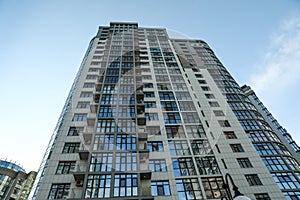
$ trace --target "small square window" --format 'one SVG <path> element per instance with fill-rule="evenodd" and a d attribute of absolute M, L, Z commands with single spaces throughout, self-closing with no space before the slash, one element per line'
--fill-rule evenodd
<path fill-rule="evenodd" d="M 205 86 L 203 86 L 201 87 L 203 91 L 211 91 L 209 87 Z"/>
<path fill-rule="evenodd" d="M 218 121 L 221 127 L 231 127 L 231 126 L 228 120 L 220 120 Z"/>
<path fill-rule="evenodd" d="M 233 152 L 244 152 L 244 150 L 241 144 L 230 144 L 231 147 Z"/>
<path fill-rule="evenodd" d="M 237 160 L 241 168 L 252 168 L 253 167 L 249 159 L 250 158 L 237 158 Z"/>
<path fill-rule="evenodd" d="M 257 174 L 248 174 L 250 175 L 245 175 L 246 179 L 250 186 L 253 186 L 262 185 L 262 184 Z"/>
<path fill-rule="evenodd" d="M 225 116 L 224 112 L 221 110 L 215 110 L 213 111 L 215 116 Z"/>
<path fill-rule="evenodd" d="M 208 99 L 215 99 L 215 96 L 212 94 L 205 94 L 205 97 Z"/>
<path fill-rule="evenodd" d="M 220 107 L 219 103 L 215 101 L 210 101 L 209 103 L 210 107 Z"/>
<path fill-rule="evenodd" d="M 268 194 L 269 193 L 257 193 L 259 194 L 254 194 L 254 195 L 256 199 L 257 200 L 271 200 L 271 199 Z M 298 199 L 297 196 L 296 199 Z"/>
<path fill-rule="evenodd" d="M 223 132 L 227 140 L 228 139 L 236 139 L 237 137 L 233 131 L 225 131 Z"/>

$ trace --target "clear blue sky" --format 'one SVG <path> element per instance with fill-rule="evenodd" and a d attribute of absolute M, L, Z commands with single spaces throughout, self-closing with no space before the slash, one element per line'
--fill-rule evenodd
<path fill-rule="evenodd" d="M 0 109 L 1 134 L 0 143 L 0 157 L 14 160 L 20 163 L 28 170 L 37 170 L 74 78 L 90 40 L 95 34 L 99 25 L 108 25 L 110 21 L 131 21 L 138 22 L 140 26 L 157 26 L 175 30 L 192 38 L 199 38 L 208 42 L 222 62 L 240 84 L 247 83 L 255 88 L 259 96 L 282 125 L 300 142 L 300 114 L 299 98 L 300 70 L 300 2 L 296 0 L 253 0 L 249 1 L 233 0 L 224 1 L 210 0 L 187 0 L 183 1 L 165 0 L 138 1 L 134 0 L 50 0 L 46 1 L 34 0 L 19 1 L 15 0 L 0 0 Z"/>

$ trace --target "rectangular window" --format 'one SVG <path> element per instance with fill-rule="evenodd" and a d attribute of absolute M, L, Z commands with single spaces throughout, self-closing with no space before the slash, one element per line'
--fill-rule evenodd
<path fill-rule="evenodd" d="M 154 142 L 150 142 L 146 143 L 148 144 L 148 150 L 152 152 L 159 151 L 164 151 L 163 147 L 163 143 L 161 142 L 156 142 L 152 141 Z"/>
<path fill-rule="evenodd" d="M 119 150 L 136 150 L 136 137 L 132 135 L 128 134 L 119 134 L 118 136 L 117 134 L 116 145 L 116 149 Z"/>
<path fill-rule="evenodd" d="M 256 193 L 258 194 L 254 194 L 254 195 L 256 199 L 257 200 L 271 200 L 271 199 L 268 194 L 269 193 Z"/>
<path fill-rule="evenodd" d="M 224 188 L 223 190 L 223 179 L 220 177 L 211 177 L 209 178 L 201 178 L 202 182 L 207 199 L 217 199 L 221 198 L 221 197 L 226 195 L 226 192 Z"/>
<path fill-rule="evenodd" d="M 77 107 L 75 108 L 82 109 L 88 109 L 90 106 L 90 102 L 78 102 Z"/>
<path fill-rule="evenodd" d="M 87 114 L 75 113 L 73 117 L 72 121 L 86 121 L 87 119 Z"/>
<path fill-rule="evenodd" d="M 181 119 L 179 113 L 164 113 L 164 118 L 165 124 L 177 124 L 181 123 Z"/>
<path fill-rule="evenodd" d="M 244 152 L 244 150 L 241 144 L 230 144 L 230 146 L 233 152 Z"/>
<path fill-rule="evenodd" d="M 114 177 L 115 180 L 114 185 L 114 196 L 116 197 L 133 196 L 137 196 L 138 194 L 138 178 L 137 174 L 116 174 Z"/>
<path fill-rule="evenodd" d="M 215 157 L 210 156 L 208 157 L 196 157 L 196 163 L 198 167 L 199 172 L 202 176 L 203 175 L 220 174 L 220 171 Z"/>
<path fill-rule="evenodd" d="M 169 182 L 167 181 L 153 181 L 152 180 L 151 185 L 152 196 L 167 196 L 171 195 L 170 191 Z"/>
<path fill-rule="evenodd" d="M 93 95 L 93 93 L 91 92 L 81 92 L 80 97 L 83 98 L 92 97 Z"/>
<path fill-rule="evenodd" d="M 97 79 L 97 75 L 87 75 L 86 78 L 88 80 L 96 80 Z"/>
<path fill-rule="evenodd" d="M 116 153 L 116 159 L 115 170 L 118 171 L 136 171 L 137 169 L 137 155 L 136 153 L 132 153 L 126 152 L 128 153 Z"/>
<path fill-rule="evenodd" d="M 227 140 L 228 139 L 236 139 L 237 137 L 233 131 L 225 131 L 223 132 Z"/>
<path fill-rule="evenodd" d="M 149 121 L 158 121 L 158 113 L 145 113 L 146 120 Z"/>
<path fill-rule="evenodd" d="M 273 178 L 281 190 L 286 189 L 296 189 L 300 188 L 300 183 L 296 178 L 291 172 L 286 172 L 288 173 L 272 173 Z"/>
<path fill-rule="evenodd" d="M 65 145 L 64 145 L 62 153 L 77 153 L 79 151 L 80 143 L 65 143 Z"/>
<path fill-rule="evenodd" d="M 186 137 L 182 126 L 166 126 L 165 129 L 166 127 L 166 131 L 168 139 L 171 138 L 184 138 Z"/>
<path fill-rule="evenodd" d="M 195 140 L 192 142 L 191 143 L 192 150 L 194 154 L 195 155 L 211 154 L 213 153 L 209 143 L 207 140 Z"/>
<path fill-rule="evenodd" d="M 189 93 L 187 92 L 176 92 L 176 96 L 177 100 L 191 100 L 191 97 Z"/>
<path fill-rule="evenodd" d="M 219 125 L 222 127 L 231 127 L 231 126 L 228 120 L 218 120 Z"/>
<path fill-rule="evenodd" d="M 149 169 L 153 172 L 163 172 L 167 171 L 167 168 L 165 159 L 152 159 L 154 160 L 149 160 Z"/>
<path fill-rule="evenodd" d="M 181 140 L 177 140 L 179 141 L 169 141 L 169 146 L 171 155 L 191 155 L 191 153 L 189 149 L 187 141 Z"/>
<path fill-rule="evenodd" d="M 116 123 L 114 119 L 108 119 L 106 120 L 104 119 L 98 121 L 97 126 L 96 132 L 107 133 L 112 133 L 116 131 Z"/>
<path fill-rule="evenodd" d="M 186 127 L 186 132 L 189 138 L 206 138 L 206 135 L 204 129 L 202 125 L 188 125 L 184 126 Z"/>
<path fill-rule="evenodd" d="M 155 97 L 154 92 L 144 92 L 144 97 L 146 98 L 150 98 Z"/>
<path fill-rule="evenodd" d="M 86 192 L 85 193 L 85 198 L 105 198 L 110 197 L 111 183 L 111 175 L 107 175 L 101 174 L 103 175 L 88 175 Z"/>
<path fill-rule="evenodd" d="M 70 127 L 68 132 L 68 136 L 78 136 L 79 134 L 80 131 L 81 133 L 84 129 L 84 127 Z"/>
<path fill-rule="evenodd" d="M 209 103 L 210 107 L 220 107 L 219 103 L 215 101 L 212 102 L 211 100 Z"/>
<path fill-rule="evenodd" d="M 188 178 L 184 179 L 176 179 L 176 183 L 178 194 L 178 199 L 203 199 L 203 196 L 201 192 L 200 185 L 197 178 Z"/>
<path fill-rule="evenodd" d="M 90 166 L 89 172 L 108 172 L 112 171 L 113 154 L 111 153 L 93 153 L 91 157 Z"/>
<path fill-rule="evenodd" d="M 205 94 L 205 97 L 208 99 L 215 99 L 215 96 L 212 94 Z"/>
<path fill-rule="evenodd" d="M 161 100 L 175 100 L 174 94 L 171 92 L 159 92 L 160 101 Z"/>
<path fill-rule="evenodd" d="M 250 186 L 262 185 L 262 184 L 257 174 L 248 174 L 250 175 L 245 175 L 246 179 Z"/>
<path fill-rule="evenodd" d="M 183 111 L 195 111 L 196 109 L 193 102 L 191 101 L 180 101 L 178 102 L 180 110 Z"/>
<path fill-rule="evenodd" d="M 253 167 L 249 159 L 250 158 L 237 158 L 237 160 L 241 168 L 252 168 Z"/>
<path fill-rule="evenodd" d="M 175 101 L 162 101 L 161 104 L 163 111 L 178 111 L 178 109 L 177 105 Z"/>
<path fill-rule="evenodd" d="M 52 184 L 51 188 L 49 193 L 48 200 L 59 199 L 64 199 L 68 198 L 70 188 L 70 184 L 68 183 L 62 183 L 60 184 Z"/>
<path fill-rule="evenodd" d="M 200 120 L 197 112 L 184 112 L 180 113 L 182 114 L 183 121 L 188 124 L 191 123 L 200 123 Z"/>
<path fill-rule="evenodd" d="M 192 159 L 193 158 L 178 158 L 176 159 L 172 159 L 172 163 L 174 171 L 174 175 L 177 176 L 186 176 L 197 175 L 194 163 Z"/>
<path fill-rule="evenodd" d="M 210 88 L 206 86 L 201 86 L 201 89 L 204 91 L 210 91 Z"/>
<path fill-rule="evenodd" d="M 214 115 L 218 117 L 219 116 L 225 116 L 224 112 L 221 110 L 214 110 L 213 113 L 214 111 Z"/>
<path fill-rule="evenodd" d="M 145 108 L 156 108 L 157 106 L 156 107 L 156 102 L 144 102 L 145 106 Z"/>
<path fill-rule="evenodd" d="M 94 88 L 95 84 L 93 83 L 84 83 L 83 88 Z"/>
<path fill-rule="evenodd" d="M 113 150 L 114 146 L 115 146 L 114 141 L 114 135 L 95 135 L 94 143 L 93 146 L 93 150 Z"/>
<path fill-rule="evenodd" d="M 75 166 L 76 162 L 74 161 L 59 161 L 58 168 L 57 166 L 56 174 L 69 174 L 75 171 Z"/>

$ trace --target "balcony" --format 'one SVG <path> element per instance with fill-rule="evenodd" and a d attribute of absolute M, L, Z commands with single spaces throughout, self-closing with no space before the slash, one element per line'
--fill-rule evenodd
<path fill-rule="evenodd" d="M 90 109 L 91 113 L 97 113 L 98 109 L 98 104 L 97 103 L 93 103 L 90 105 Z"/>
<path fill-rule="evenodd" d="M 146 125 L 146 119 L 144 115 L 138 114 L 137 117 L 138 117 L 137 120 L 138 125 Z"/>
<path fill-rule="evenodd" d="M 96 87 L 95 91 L 96 89 L 96 92 L 100 92 L 102 89 L 102 83 L 97 83 L 95 89 Z"/>
<path fill-rule="evenodd" d="M 143 132 L 144 133 L 138 133 L 138 140 L 140 141 L 144 141 L 148 139 L 148 134 Z"/>
<path fill-rule="evenodd" d="M 137 113 L 139 114 L 143 114 L 145 111 L 145 106 L 143 104 L 139 104 L 138 102 L 137 107 Z"/>
<path fill-rule="evenodd" d="M 83 183 L 85 178 L 85 173 L 83 172 L 75 172 L 74 171 L 73 176 L 75 180 L 77 188 L 78 187 L 83 187 Z"/>
<path fill-rule="evenodd" d="M 151 173 L 152 175 L 151 171 L 147 170 L 149 171 L 144 171 L 140 172 L 140 179 L 143 180 L 150 180 L 151 178 Z"/>
<path fill-rule="evenodd" d="M 96 91 L 93 96 L 93 99 L 95 103 L 99 103 L 100 97 L 100 92 L 98 92 Z"/>
<path fill-rule="evenodd" d="M 88 126 L 92 126 L 92 128 L 95 124 L 96 118 L 96 116 L 90 116 L 88 117 L 87 118 L 87 124 Z"/>
<path fill-rule="evenodd" d="M 88 160 L 89 155 L 89 151 L 87 150 L 79 150 L 78 153 L 81 160 Z"/>

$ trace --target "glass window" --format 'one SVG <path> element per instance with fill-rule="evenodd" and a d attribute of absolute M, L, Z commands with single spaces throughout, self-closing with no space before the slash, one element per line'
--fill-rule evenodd
<path fill-rule="evenodd" d="M 179 113 L 164 113 L 164 118 L 165 124 L 177 124 L 181 123 L 181 119 Z"/>
<path fill-rule="evenodd" d="M 83 88 L 94 88 L 95 84 L 93 83 L 84 83 Z"/>
<path fill-rule="evenodd" d="M 71 173 L 75 171 L 75 166 L 76 162 L 74 161 L 59 161 L 58 168 L 57 166 L 56 174 L 67 174 Z"/>
<path fill-rule="evenodd" d="M 146 120 L 149 121 L 158 121 L 159 120 L 158 117 L 158 113 L 145 113 Z"/>
<path fill-rule="evenodd" d="M 61 199 L 66 199 L 68 197 L 70 188 L 70 184 L 68 183 L 64 183 L 60 184 L 52 184 L 48 198 L 48 200 Z"/>
<path fill-rule="evenodd" d="M 156 135 L 161 135 L 160 127 L 158 126 L 146 126 L 146 129 L 149 134 Z"/>
<path fill-rule="evenodd" d="M 152 195 L 155 196 L 168 196 L 170 195 L 170 191 L 169 182 L 167 181 L 152 181 L 151 183 L 151 187 Z"/>
<path fill-rule="evenodd" d="M 156 107 L 156 102 L 144 102 L 145 106 L 145 108 L 156 108 L 157 106 Z"/>
<path fill-rule="evenodd" d="M 167 168 L 165 159 L 152 159 L 154 160 L 149 160 L 149 169 L 153 172 L 163 172 L 167 171 Z"/>
<path fill-rule="evenodd" d="M 199 172 L 202 176 L 203 175 L 220 174 L 220 171 L 215 157 L 210 156 L 208 157 L 196 157 L 196 163 L 198 167 Z"/>
<path fill-rule="evenodd" d="M 249 159 L 250 158 L 237 158 L 237 160 L 241 168 L 252 168 L 253 167 Z"/>
<path fill-rule="evenodd" d="M 136 137 L 132 135 L 128 134 L 118 134 L 117 136 L 116 145 L 116 149 L 119 150 L 135 150 L 136 148 Z"/>
<path fill-rule="evenodd" d="M 175 100 L 174 94 L 171 92 L 159 92 L 160 101 L 161 100 Z"/>
<path fill-rule="evenodd" d="M 222 127 L 231 127 L 231 126 L 228 120 L 218 120 L 219 125 Z"/>
<path fill-rule="evenodd" d="M 209 103 L 210 107 L 220 107 L 219 103 L 214 101 L 215 102 L 210 101 Z"/>
<path fill-rule="evenodd" d="M 177 105 L 175 101 L 162 101 L 161 104 L 163 111 L 178 111 L 178 109 Z"/>
<path fill-rule="evenodd" d="M 262 185 L 262 184 L 257 174 L 248 174 L 250 175 L 245 175 L 246 179 L 250 186 Z"/>
<path fill-rule="evenodd" d="M 193 150 L 194 155 L 213 154 L 211 153 L 213 153 L 209 143 L 207 140 L 195 140 L 191 142 L 192 152 Z"/>
<path fill-rule="evenodd" d="M 81 133 L 84 129 L 84 127 L 70 127 L 68 132 L 68 136 L 78 136 L 79 134 L 80 131 Z"/>
<path fill-rule="evenodd" d="M 178 194 L 179 199 L 203 199 L 202 193 L 201 192 L 200 185 L 197 178 L 188 178 L 184 179 L 176 179 L 176 183 Z"/>
<path fill-rule="evenodd" d="M 114 196 L 116 197 L 133 196 L 137 196 L 138 194 L 138 178 L 137 174 L 117 174 L 113 177 L 115 178 L 114 187 Z"/>
<path fill-rule="evenodd" d="M 186 126 L 186 131 L 189 138 L 205 138 L 206 136 L 205 131 L 204 133 L 204 129 L 202 125 L 186 125 L 185 128 Z"/>
<path fill-rule="evenodd" d="M 113 155 L 112 153 L 93 153 L 91 157 L 90 166 L 89 172 L 107 172 L 112 171 L 112 167 Z"/>
<path fill-rule="evenodd" d="M 223 181 L 222 177 L 212 177 L 210 178 L 201 178 L 203 186 L 205 191 L 206 197 L 208 199 L 218 199 L 225 195 L 226 193 L 225 189 L 223 189 Z"/>
<path fill-rule="evenodd" d="M 137 169 L 137 154 L 135 153 L 131 153 L 128 152 L 124 153 L 116 153 L 116 165 L 115 170 L 118 171 L 136 171 Z"/>
<path fill-rule="evenodd" d="M 78 102 L 77 107 L 75 108 L 82 109 L 88 109 L 90 106 L 90 102 Z"/>
<path fill-rule="evenodd" d="M 80 97 L 83 98 L 92 97 L 93 95 L 93 93 L 91 92 L 81 92 Z"/>
<path fill-rule="evenodd" d="M 159 151 L 164 151 L 163 144 L 162 142 L 157 142 L 154 141 L 146 143 L 148 144 L 148 150 L 152 152 Z"/>
<path fill-rule="evenodd" d="M 86 191 L 85 194 L 85 198 L 105 198 L 110 197 L 111 179 L 111 175 L 88 175 Z"/>
<path fill-rule="evenodd" d="M 228 139 L 236 139 L 237 137 L 233 131 L 225 131 L 223 132 L 227 140 Z"/>
<path fill-rule="evenodd" d="M 215 110 L 213 111 L 215 116 L 225 116 L 224 112 L 221 110 Z"/>
<path fill-rule="evenodd" d="M 263 161 L 269 170 L 273 171 L 274 169 L 274 171 L 283 170 L 287 170 L 289 169 L 285 162 L 284 161 L 281 157 L 277 157 L 273 156 L 274 157 L 265 157 L 264 156 Z"/>
<path fill-rule="evenodd" d="M 87 114 L 81 114 L 75 113 L 73 117 L 72 121 L 86 121 L 87 119 Z"/>
<path fill-rule="evenodd" d="M 154 92 L 144 92 L 144 97 L 146 98 L 149 97 L 147 98 L 155 97 Z"/>
<path fill-rule="evenodd" d="M 63 150 L 62 154 L 63 153 L 77 153 L 79 150 L 80 143 L 65 143 Z"/>
<path fill-rule="evenodd" d="M 191 153 L 189 149 L 187 141 L 181 140 L 177 140 L 179 141 L 169 141 L 169 146 L 171 155 L 191 155 Z"/>
<path fill-rule="evenodd" d="M 272 175 L 275 181 L 281 190 L 282 189 L 296 189 L 300 188 L 300 184 L 299 182 L 294 175 L 290 172 L 286 173 L 272 173 Z"/>
<path fill-rule="evenodd" d="M 258 151 L 259 155 L 270 155 L 277 154 L 277 153 L 274 147 L 271 143 L 259 143 L 257 144 L 253 144 L 256 150 Z"/>
<path fill-rule="evenodd" d="M 96 134 L 94 139 L 93 150 L 113 150 L 115 145 L 114 143 L 115 137 L 114 139 L 114 135 L 110 134 L 112 135 L 100 135 Z"/>
<path fill-rule="evenodd" d="M 196 171 L 194 163 L 192 159 L 193 158 L 178 158 L 176 159 L 172 159 L 172 163 L 174 171 L 174 175 L 177 176 L 186 176 L 195 175 L 197 174 Z"/>
<path fill-rule="evenodd" d="M 269 193 L 256 193 L 258 194 L 254 194 L 254 195 L 256 199 L 257 200 L 271 200 L 271 199 L 268 194 Z"/>
<path fill-rule="evenodd" d="M 183 112 L 181 113 L 182 115 L 183 121 L 186 123 L 200 123 L 200 120 L 197 112 Z"/>
<path fill-rule="evenodd" d="M 176 96 L 177 100 L 191 100 L 191 97 L 189 93 L 187 92 L 176 92 Z"/>
<path fill-rule="evenodd" d="M 182 126 L 166 126 L 165 129 L 166 127 L 166 131 L 168 139 L 171 138 L 185 138 L 185 134 Z"/>
<path fill-rule="evenodd" d="M 244 152 L 244 150 L 241 144 L 230 144 L 231 148 L 233 152 Z"/>

